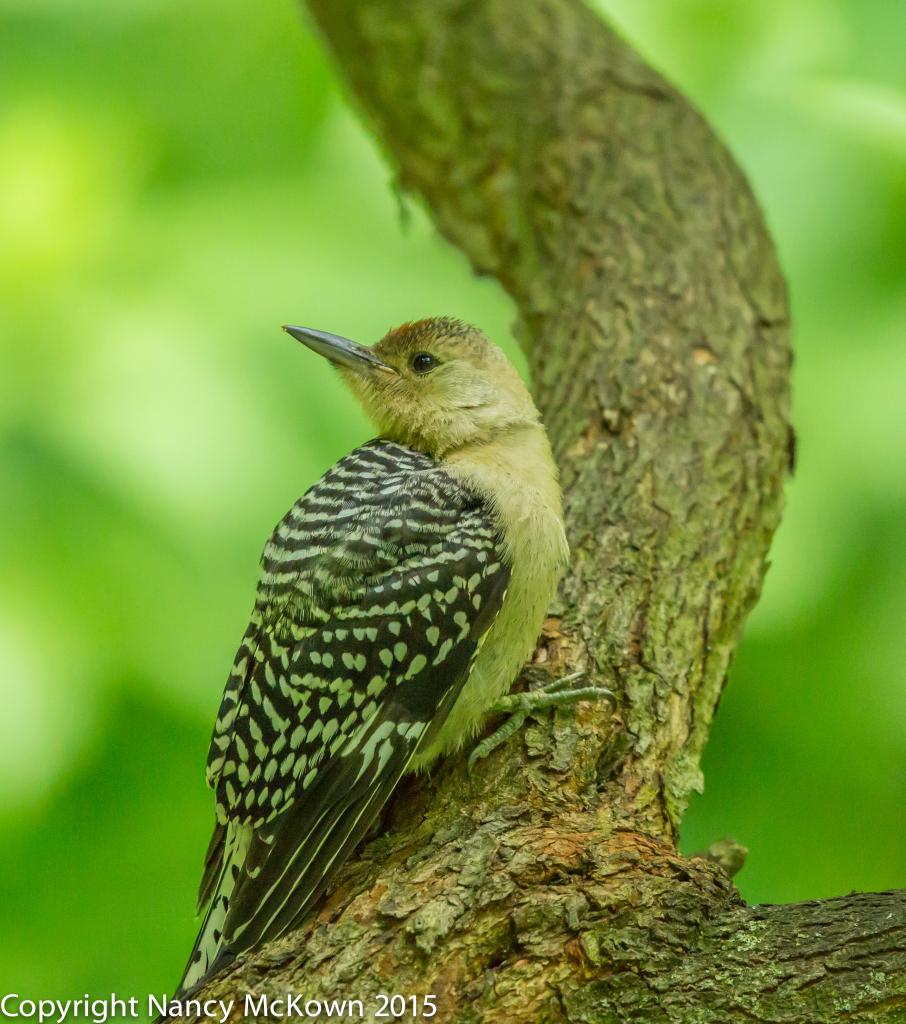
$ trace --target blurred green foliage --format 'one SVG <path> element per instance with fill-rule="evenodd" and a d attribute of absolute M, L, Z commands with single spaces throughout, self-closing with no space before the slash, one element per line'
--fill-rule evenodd
<path fill-rule="evenodd" d="M 268 531 L 303 489 L 370 430 L 329 370 L 278 332 L 287 319 L 371 341 L 402 320 L 444 312 L 478 323 L 510 350 L 511 303 L 493 283 L 476 280 L 414 206 L 401 218 L 386 167 L 348 110 L 319 43 L 290 0 L 0 0 L 0 867 L 0 989 L 43 998 L 171 991 L 194 937 L 193 898 L 213 814 L 202 772 L 209 730 L 227 670 L 250 610 L 258 555 Z M 691 806 L 682 840 L 689 853 L 730 832 L 752 850 L 738 883 L 750 902 L 777 902 L 906 885 L 906 88 L 906 4 L 893 0 L 601 0 L 623 31 L 703 108 L 745 166 L 765 207 L 790 279 L 797 327 L 795 401 L 801 458 L 762 601 L 753 615 L 704 759 L 707 792 Z"/>

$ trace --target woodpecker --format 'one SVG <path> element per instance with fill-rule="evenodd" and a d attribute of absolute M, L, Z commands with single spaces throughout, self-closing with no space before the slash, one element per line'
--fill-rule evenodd
<path fill-rule="evenodd" d="M 545 429 L 519 374 L 497 346 L 477 329 L 451 319 L 435 318 L 402 325 L 370 348 L 325 332 L 285 325 L 284 331 L 333 363 L 374 424 L 378 437 L 347 455 L 310 488 L 279 523 L 264 549 L 254 610 L 226 685 L 209 752 L 206 780 L 216 793 L 216 820 L 199 891 L 199 911 L 209 908 L 175 998 L 182 999 L 240 955 L 279 937 L 298 924 L 364 835 L 402 775 L 464 745 L 478 732 L 491 709 L 527 711 L 526 696 L 503 697 L 532 651 L 568 556 L 557 475 Z M 565 701 L 561 694 L 540 695 L 540 707 Z M 607 691 L 572 690 L 569 701 Z"/>

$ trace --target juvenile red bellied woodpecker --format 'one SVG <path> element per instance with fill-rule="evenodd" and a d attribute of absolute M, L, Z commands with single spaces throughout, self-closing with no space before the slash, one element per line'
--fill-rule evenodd
<path fill-rule="evenodd" d="M 379 437 L 350 453 L 309 489 L 280 522 L 264 549 L 254 612 L 232 668 L 213 733 L 206 774 L 216 793 L 216 820 L 199 894 L 199 909 L 209 908 L 175 998 L 179 1000 L 242 953 L 275 939 L 299 923 L 370 826 L 403 773 L 425 766 L 441 753 L 458 749 L 479 731 L 489 710 L 513 710 L 516 726 L 535 707 L 601 695 L 590 689 L 503 697 L 531 652 L 568 557 L 557 475 L 545 429 L 522 379 L 500 350 L 476 329 L 450 319 L 428 319 L 393 330 L 371 349 L 327 333 L 287 325 L 284 330 L 333 363 L 378 429 Z"/>

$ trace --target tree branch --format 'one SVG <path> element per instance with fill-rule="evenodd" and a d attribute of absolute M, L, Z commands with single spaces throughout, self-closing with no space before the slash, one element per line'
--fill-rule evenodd
<path fill-rule="evenodd" d="M 746 614 L 759 596 L 770 540 L 779 520 L 790 439 L 788 314 L 785 288 L 770 239 L 747 183 L 719 140 L 688 103 L 578 0 L 308 0 L 311 9 L 404 188 L 422 196 L 440 230 L 466 253 L 478 272 L 495 275 L 518 302 L 517 334 L 529 357 L 535 390 L 562 472 L 573 566 L 526 677 L 548 678 L 579 670 L 619 694 L 617 713 L 605 704 L 557 711 L 517 735 L 467 776 L 464 758 L 446 760 L 433 778 L 405 779 L 384 815 L 383 834 L 347 865 L 317 917 L 209 986 L 210 996 L 302 992 L 308 999 L 359 997 L 373 1014 L 375 993 L 436 993 L 439 1021 L 671 1021 L 896 1019 L 906 992 L 904 895 L 862 896 L 782 908 L 746 908 L 719 866 L 676 854 L 676 832 L 691 791 L 701 787 L 699 759 Z"/>

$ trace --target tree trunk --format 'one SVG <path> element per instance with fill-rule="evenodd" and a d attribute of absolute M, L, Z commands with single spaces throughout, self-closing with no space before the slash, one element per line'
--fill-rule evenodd
<path fill-rule="evenodd" d="M 573 562 L 524 683 L 580 672 L 615 691 L 619 705 L 587 703 L 531 723 L 468 775 L 464 757 L 447 759 L 431 777 L 405 779 L 385 812 L 381 834 L 345 867 L 328 897 L 298 932 L 239 963 L 205 995 L 235 999 L 239 1015 L 245 994 L 362 1001 L 366 1019 L 380 1020 L 378 993 L 436 996 L 436 1022 L 797 1021 L 906 1021 L 906 900 L 903 893 L 860 895 L 784 907 L 747 907 L 717 864 L 677 854 L 677 830 L 691 791 L 701 789 L 699 759 L 746 615 L 758 598 L 790 460 L 788 310 L 784 282 L 760 211 L 741 172 L 699 113 L 578 0 L 307 0 L 362 109 L 398 171 L 400 186 L 423 197 L 440 231 L 468 255 L 477 272 L 495 275 L 518 303 L 517 329 L 561 470 Z"/>

